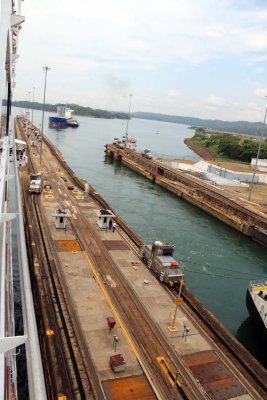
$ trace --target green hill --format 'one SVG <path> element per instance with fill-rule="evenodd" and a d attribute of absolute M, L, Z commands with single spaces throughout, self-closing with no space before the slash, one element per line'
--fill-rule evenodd
<path fill-rule="evenodd" d="M 74 113 L 77 115 L 93 117 L 97 118 L 114 119 L 128 119 L 128 114 L 120 112 L 111 112 L 109 111 L 80 106 L 76 104 L 68 104 L 68 107 L 74 110 Z M 24 101 L 13 101 L 11 105 L 22 108 L 31 109 L 33 103 Z M 48 112 L 57 112 L 57 105 L 65 105 L 59 103 L 57 104 L 45 104 L 44 110 Z M 36 102 L 35 101 L 34 106 L 34 110 L 43 110 L 43 104 Z"/>
<path fill-rule="evenodd" d="M 153 120 L 182 124 L 193 126 L 195 128 L 200 127 L 204 128 L 208 128 L 220 131 L 228 132 L 232 132 L 258 136 L 262 135 L 267 136 L 267 127 L 261 122 L 234 121 L 232 122 L 219 120 L 199 119 L 201 118 L 178 116 L 155 113 L 137 112 L 130 115 L 133 116 L 131 117 Z"/>

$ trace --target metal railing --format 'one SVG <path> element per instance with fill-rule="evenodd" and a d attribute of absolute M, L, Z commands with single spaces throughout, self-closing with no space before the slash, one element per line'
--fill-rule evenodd
<path fill-rule="evenodd" d="M 14 156 L 15 194 L 17 202 L 17 240 L 18 244 L 19 266 L 21 293 L 22 309 L 23 313 L 24 333 L 27 337 L 25 344 L 26 348 L 27 374 L 28 378 L 29 396 L 30 400 L 46 400 L 47 398 L 44 378 L 42 362 L 38 335 L 32 293 L 29 271 L 24 228 L 22 206 L 20 182 L 16 158 Z M 13 154 L 16 154 L 15 148 Z"/>

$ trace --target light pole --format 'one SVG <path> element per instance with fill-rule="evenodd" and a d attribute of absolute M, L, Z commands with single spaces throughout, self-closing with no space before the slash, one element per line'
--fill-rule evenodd
<path fill-rule="evenodd" d="M 42 154 L 42 150 L 43 136 L 43 132 L 44 114 L 45 99 L 46 93 L 46 87 L 47 73 L 51 68 L 47 66 L 44 66 L 43 69 L 45 73 L 44 93 L 43 100 L 43 104 L 42 121 L 41 135 L 40 152 L 40 163 L 41 165 Z"/>
<path fill-rule="evenodd" d="M 252 179 L 250 184 L 248 197 L 248 201 L 250 201 L 252 193 L 253 186 L 256 172 L 258 161 L 260 154 L 261 147 L 262 143 L 263 136 L 263 132 L 262 130 L 260 137 L 259 145 L 258 147 L 256 159 L 253 172 Z M 263 128 L 265 127 L 267 112 L 267 107 L 266 105 L 264 120 L 263 124 Z M 263 97 L 266 98 L 267 98 L 267 96 Z"/>
<path fill-rule="evenodd" d="M 32 104 L 32 126 L 33 124 L 33 115 L 34 101 L 34 95 L 35 87 L 33 87 L 33 91 Z"/>
<path fill-rule="evenodd" d="M 172 318 L 172 322 L 169 323 L 171 323 L 169 327 L 168 328 L 170 332 L 177 332 L 176 324 L 176 320 L 178 309 L 178 305 L 182 304 L 182 302 L 181 293 L 184 281 L 184 279 L 182 275 L 180 282 L 180 284 L 178 296 L 177 298 L 173 300 L 173 302 L 175 305 L 175 309 L 174 314 Z"/>
<path fill-rule="evenodd" d="M 129 95 L 130 99 L 129 104 L 128 116 L 126 128 L 126 142 L 128 138 L 128 128 L 130 117 L 131 103 L 132 97 L 133 95 L 131 94 Z"/>
<path fill-rule="evenodd" d="M 29 114 L 28 113 L 29 116 L 29 120 L 30 118 L 30 97 L 31 93 L 29 90 L 28 95 L 28 108 L 27 106 Z"/>

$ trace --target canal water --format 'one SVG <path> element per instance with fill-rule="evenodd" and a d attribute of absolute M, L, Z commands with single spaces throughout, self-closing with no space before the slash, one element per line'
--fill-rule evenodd
<path fill-rule="evenodd" d="M 176 245 L 175 257 L 184 264 L 187 285 L 206 306 L 237 338 L 267 368 L 266 361 L 259 345 L 258 334 L 249 316 L 245 304 L 246 290 L 250 280 L 267 279 L 267 251 L 263 248 L 224 224 L 195 207 L 135 173 L 118 162 L 105 158 L 104 145 L 112 142 L 114 137 L 121 137 L 126 132 L 126 122 L 121 120 L 112 120 L 78 117 L 81 127 L 74 129 L 56 130 L 48 128 L 48 114 L 45 113 L 44 132 L 62 152 L 67 162 L 77 175 L 91 183 L 137 233 L 148 242 L 155 240 L 168 241 Z M 129 124 L 128 135 L 137 139 L 137 147 L 141 149 L 150 148 L 152 153 L 177 158 L 198 158 L 184 143 L 184 139 L 193 135 L 194 131 L 184 125 L 137 119 L 132 119 Z M 34 111 L 34 124 L 38 126 L 41 121 L 41 111 Z M 18 113 L 19 109 L 14 108 L 14 113 Z"/>

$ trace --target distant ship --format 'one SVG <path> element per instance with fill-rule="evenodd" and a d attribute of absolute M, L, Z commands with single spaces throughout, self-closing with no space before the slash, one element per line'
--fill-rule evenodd
<path fill-rule="evenodd" d="M 262 281 L 251 281 L 249 286 L 247 290 L 246 301 L 247 308 L 251 316 L 254 320 L 258 328 L 260 334 L 264 339 L 267 344 L 267 280 Z"/>
<path fill-rule="evenodd" d="M 74 119 L 73 118 L 73 112 L 75 111 L 65 106 L 58 106 L 57 109 L 57 116 L 55 117 L 49 117 L 49 128 L 53 128 L 58 129 L 70 127 L 78 127 L 79 125 L 78 121 Z"/>

